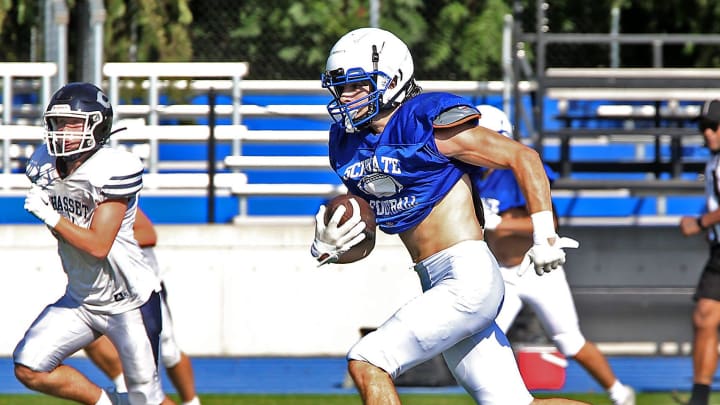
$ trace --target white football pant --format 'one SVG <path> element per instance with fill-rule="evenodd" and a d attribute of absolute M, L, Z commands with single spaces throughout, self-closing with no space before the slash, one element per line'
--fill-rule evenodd
<path fill-rule="evenodd" d="M 414 266 L 421 280 L 424 293 L 408 302 L 375 331 L 362 338 L 348 353 L 348 359 L 366 361 L 386 371 L 394 378 L 416 365 L 428 360 L 441 353 L 456 379 L 480 405 L 529 405 L 533 399 L 522 381 L 513 352 L 505 336 L 494 321 L 502 301 L 504 288 L 498 265 L 484 241 L 464 241 L 433 255 Z"/>
<path fill-rule="evenodd" d="M 587 341 L 581 332 L 575 305 L 566 277 L 564 269 L 560 267 L 539 277 L 534 271 L 526 271 L 522 276 L 518 276 L 518 266 L 508 268 L 501 268 L 501 272 L 505 282 L 505 300 L 496 322 L 504 332 L 508 331 L 524 304 L 529 305 L 541 322 L 545 331 L 552 339 L 555 345 L 562 354 L 569 357 L 574 357 Z"/>

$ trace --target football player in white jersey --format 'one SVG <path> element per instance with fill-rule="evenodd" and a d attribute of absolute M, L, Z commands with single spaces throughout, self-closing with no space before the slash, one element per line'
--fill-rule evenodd
<path fill-rule="evenodd" d="M 160 358 L 174 387 L 175 387 L 183 405 L 201 405 L 200 401 L 196 394 L 193 369 L 190 359 L 180 348 L 175 338 L 172 320 L 165 296 L 167 290 L 164 285 L 161 295 L 163 326 L 160 338 Z M 117 351 L 107 337 L 102 336 L 85 348 L 85 352 L 92 361 L 113 381 L 118 392 L 127 392 L 121 363 Z M 151 221 L 142 210 L 138 207 L 134 229 L 135 237 L 156 274 L 160 277 L 160 269 L 154 251 L 154 247 L 157 242 L 157 234 Z"/>
<path fill-rule="evenodd" d="M 108 98 L 102 90 L 89 83 L 71 83 L 64 86 L 53 95 L 43 116 L 46 147 L 37 149 L 28 163 L 26 173 L 32 184 L 25 201 L 25 209 L 44 222 L 58 242 L 58 253 L 68 280 L 65 293 L 58 301 L 47 306 L 34 321 L 14 351 L 15 374 L 18 380 L 32 390 L 85 404 L 161 404 L 165 399 L 157 369 L 157 357 L 161 326 L 160 281 L 148 264 L 133 234 L 139 192 L 142 187 L 143 163 L 129 152 L 103 146 L 111 135 L 113 112 Z M 125 372 L 128 391 L 123 397 L 101 389 L 77 370 L 63 363 L 64 359 L 86 346 L 104 333 L 118 349 Z"/>
<path fill-rule="evenodd" d="M 530 306 L 561 353 L 576 360 L 608 393 L 614 405 L 635 405 L 635 395 L 633 389 L 621 383 L 615 375 L 603 353 L 591 342 L 586 339 L 581 331 L 575 306 L 563 266 L 559 266 L 552 272 L 541 277 L 533 272 L 525 272 L 521 277 L 519 270 L 526 252 L 532 245 L 533 224 L 523 196 L 512 171 L 504 169 L 487 169 L 474 176 L 473 182 L 478 204 L 482 203 L 482 211 L 486 240 L 491 250 L 498 261 L 505 285 L 504 303 L 496 319 L 498 325 L 506 334 L 525 303 Z M 509 120 L 503 111 L 491 105 L 481 105 L 477 107 L 481 114 L 479 125 L 512 138 L 513 130 Z M 553 173 L 549 178 L 555 178 Z"/>

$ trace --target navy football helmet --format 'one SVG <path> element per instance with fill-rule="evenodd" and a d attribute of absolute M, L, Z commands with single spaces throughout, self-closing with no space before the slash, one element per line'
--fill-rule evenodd
<path fill-rule="evenodd" d="M 68 84 L 59 89 L 51 98 L 43 117 L 46 144 L 50 155 L 61 157 L 77 157 L 84 153 L 101 147 L 110 137 L 113 118 L 113 110 L 108 97 L 101 89 L 90 83 L 77 82 Z M 64 123 L 70 121 L 83 121 L 82 130 L 65 130 Z M 80 137 L 79 145 L 77 141 Z"/>

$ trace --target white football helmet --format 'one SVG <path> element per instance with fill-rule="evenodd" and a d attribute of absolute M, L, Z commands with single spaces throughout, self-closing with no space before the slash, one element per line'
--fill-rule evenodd
<path fill-rule="evenodd" d="M 415 82 L 413 60 L 409 50 L 405 43 L 392 33 L 378 28 L 360 28 L 346 34 L 338 40 L 331 50 L 326 65 L 326 70 L 322 77 L 322 87 L 328 89 L 334 97 L 327 107 L 329 112 L 334 121 L 343 124 L 348 131 L 354 131 L 368 124 L 381 110 L 394 107 L 422 91 Z M 339 100 L 346 83 L 368 82 L 370 86 L 370 95 L 345 105 Z"/>
<path fill-rule="evenodd" d="M 507 115 L 500 109 L 494 106 L 488 104 L 476 106 L 481 114 L 479 121 L 479 125 L 497 132 L 509 138 L 513 139 L 513 127 Z"/>
<path fill-rule="evenodd" d="M 113 111 L 108 97 L 102 90 L 92 84 L 79 82 L 66 84 L 54 94 L 49 102 L 43 117 L 46 143 L 49 154 L 71 160 L 81 156 L 85 152 L 99 148 L 107 141 L 111 133 Z M 59 121 L 70 118 L 82 120 L 84 124 L 81 132 L 59 130 Z M 68 149 L 66 141 L 77 139 L 81 140 L 76 148 Z"/>

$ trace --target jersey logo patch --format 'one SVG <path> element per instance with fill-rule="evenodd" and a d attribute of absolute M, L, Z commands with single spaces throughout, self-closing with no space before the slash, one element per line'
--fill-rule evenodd
<path fill-rule="evenodd" d="M 375 173 L 364 176 L 358 183 L 358 188 L 367 194 L 380 198 L 392 196 L 400 192 L 403 188 L 402 184 L 401 184 L 391 176 L 383 173 Z"/>
<path fill-rule="evenodd" d="M 126 292 L 120 292 L 122 293 L 117 293 L 113 295 L 114 300 L 117 302 L 117 301 L 121 301 L 128 297 L 130 295 Z"/>

